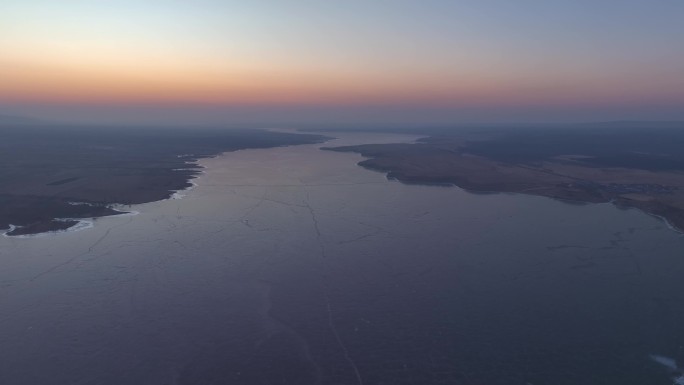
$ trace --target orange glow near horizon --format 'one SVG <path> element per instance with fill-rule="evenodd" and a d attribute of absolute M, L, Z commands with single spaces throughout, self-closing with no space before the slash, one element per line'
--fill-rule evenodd
<path fill-rule="evenodd" d="M 334 73 L 322 71 L 305 73 L 291 69 L 280 70 L 228 68 L 218 71 L 199 67 L 164 65 L 134 68 L 125 66 L 77 66 L 65 64 L 29 63 L 0 63 L 3 79 L 0 91 L 0 100 L 16 102 L 40 102 L 97 104 L 116 103 L 196 103 L 242 105 L 286 105 L 309 104 L 317 105 L 352 104 L 391 104 L 414 103 L 427 106 L 512 105 L 542 105 L 594 103 L 617 103 L 630 100 L 636 92 L 635 87 L 625 86 L 617 80 L 606 79 L 593 85 L 572 85 L 572 79 L 567 79 L 561 84 L 535 87 L 528 82 L 523 84 L 515 79 L 495 78 L 490 74 L 455 76 L 445 80 L 444 74 L 403 79 L 401 73 L 370 74 L 354 73 Z M 684 101 L 684 92 L 673 91 L 668 95 L 661 82 L 653 85 L 650 89 L 642 86 L 638 91 L 642 98 L 680 100 Z"/>
<path fill-rule="evenodd" d="M 626 22 L 616 27 L 623 35 L 569 34 L 546 21 L 523 14 L 499 13 L 499 21 L 519 22 L 515 27 L 483 17 L 494 11 L 437 2 L 430 8 L 401 3 L 391 9 L 379 4 L 354 3 L 324 6 L 233 4 L 203 0 L 195 2 L 122 2 L 117 5 L 82 1 L 56 3 L 45 0 L 9 1 L 0 4 L 0 106 L 43 104 L 102 105 L 113 104 L 262 106 L 385 106 L 480 110 L 545 108 L 585 106 L 593 110 L 603 106 L 684 105 L 684 54 L 659 43 L 673 31 L 655 29 L 666 24 L 677 30 L 681 24 L 653 22 L 653 36 L 646 39 Z M 567 23 L 554 8 L 546 9 L 548 19 Z M 590 27 L 602 31 L 604 18 L 597 17 Z"/>
<path fill-rule="evenodd" d="M 314 61 L 302 58 L 271 54 L 216 57 L 212 55 L 185 55 L 181 52 L 157 49 L 149 46 L 131 46 L 101 45 L 97 41 L 47 42 L 31 42 L 32 50 L 25 50 L 23 45 L 6 43 L 0 55 L 0 72 L 3 80 L 0 89 L 0 101 L 100 104 L 113 103 L 181 103 L 246 105 L 260 104 L 279 105 L 314 104 L 372 104 L 413 103 L 427 106 L 538 105 L 608 103 L 618 103 L 636 95 L 654 99 L 684 100 L 684 87 L 669 80 L 667 74 L 653 74 L 648 84 L 633 81 L 630 74 L 592 73 L 591 68 L 564 66 L 560 62 L 553 68 L 532 69 L 511 63 L 501 64 L 468 60 L 455 61 L 448 66 L 428 61 L 417 63 L 348 63 L 324 58 Z"/>
<path fill-rule="evenodd" d="M 585 79 L 574 79 L 566 75 L 562 82 L 543 82 L 494 74 L 490 72 L 476 73 L 471 69 L 463 72 L 426 74 L 414 73 L 410 77 L 400 71 L 389 70 L 383 73 L 323 68 L 304 71 L 291 66 L 269 68 L 262 65 L 219 65 L 208 63 L 170 61 L 168 58 L 131 56 L 139 60 L 89 57 L 88 61 L 66 60 L 64 56 L 43 57 L 36 55 L 0 61 L 0 70 L 3 74 L 0 101 L 100 104 L 113 103 L 192 103 L 250 105 L 255 104 L 284 105 L 309 104 L 369 104 L 414 103 L 427 106 L 472 105 L 524 105 L 533 104 L 552 105 L 560 103 L 617 103 L 628 100 L 637 91 L 627 81 L 619 78 L 605 78 L 593 83 Z M 667 96 L 667 85 L 661 81 L 652 83 L 652 90 L 638 84 L 640 94 L 651 99 L 682 99 L 684 92 L 677 92 L 677 88 Z"/>
<path fill-rule="evenodd" d="M 39 60 L 29 60 L 13 63 L 0 63 L 0 68 L 7 77 L 0 92 L 0 99 L 11 100 L 67 102 L 179 102 L 248 104 L 259 103 L 279 104 L 316 103 L 351 103 L 417 101 L 467 99 L 487 95 L 496 86 L 483 79 L 465 77 L 444 82 L 440 75 L 430 76 L 415 75 L 408 80 L 402 73 L 364 73 L 349 71 L 336 73 L 324 68 L 314 71 L 304 71 L 288 67 L 260 68 L 256 65 L 215 68 L 205 64 L 166 62 L 161 59 L 147 59 L 139 63 L 115 61 L 80 63 L 71 62 L 49 63 Z"/>

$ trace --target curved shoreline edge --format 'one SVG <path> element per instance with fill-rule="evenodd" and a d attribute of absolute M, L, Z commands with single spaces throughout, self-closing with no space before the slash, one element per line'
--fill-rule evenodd
<path fill-rule="evenodd" d="M 437 172 L 442 165 L 431 164 L 430 157 L 417 157 L 408 159 L 402 151 L 409 148 L 405 147 L 399 150 L 399 145 L 366 145 L 330 147 L 322 147 L 321 150 L 340 152 L 355 152 L 366 158 L 356 164 L 361 167 L 372 171 L 384 173 L 387 179 L 410 185 L 436 186 L 451 187 L 455 186 L 469 193 L 478 194 L 520 194 L 550 198 L 560 202 L 572 204 L 585 204 L 608 203 L 619 209 L 635 209 L 660 220 L 671 230 L 684 236 L 684 211 L 676 208 L 667 206 L 657 201 L 643 201 L 628 199 L 619 195 L 599 194 L 595 191 L 585 191 L 572 189 L 569 184 L 567 189 L 557 185 L 545 185 L 544 181 L 538 181 L 538 185 L 532 188 L 519 190 L 512 188 L 512 184 L 496 183 L 479 184 L 470 180 L 469 172 L 455 171 L 455 167 L 447 172 Z M 458 163 L 452 158 L 450 167 Z M 483 158 L 482 162 L 492 162 Z M 492 175 L 492 179 L 496 179 L 496 175 Z M 421 169 L 426 172 L 421 174 Z"/>
<path fill-rule="evenodd" d="M 200 159 L 215 157 L 232 151 L 323 143 L 331 138 L 321 135 L 272 132 L 265 130 L 245 130 L 238 132 L 199 132 L 196 137 L 189 134 L 191 141 L 183 151 L 187 138 L 175 139 L 169 149 L 152 149 L 152 154 L 145 154 L 145 147 L 131 149 L 129 144 L 120 150 L 122 155 L 107 161 L 104 175 L 93 172 L 89 165 L 66 163 L 55 169 L 55 174 L 83 171 L 84 177 L 52 177 L 44 182 L 43 191 L 33 191 L 28 186 L 21 195 L 14 191 L 11 195 L 0 191 L 0 199 L 4 199 L 6 210 L 0 212 L 0 235 L 12 238 L 31 238 L 35 236 L 60 234 L 78 231 L 91 227 L 93 219 L 109 216 L 132 215 L 136 213 L 125 209 L 129 206 L 172 199 L 181 199 L 185 196 L 184 192 L 192 190 L 198 183 L 192 182 L 203 173 L 204 166 L 199 163 Z M 95 186 L 89 185 L 89 179 L 97 181 Z M 126 170 L 122 176 L 116 173 L 121 169 Z M 58 190 L 59 194 L 47 194 L 52 190 Z M 57 178 L 60 183 L 54 183 Z"/>

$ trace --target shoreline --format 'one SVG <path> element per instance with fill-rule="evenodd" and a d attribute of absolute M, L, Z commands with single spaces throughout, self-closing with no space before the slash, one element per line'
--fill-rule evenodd
<path fill-rule="evenodd" d="M 59 222 L 67 222 L 72 221 L 76 223 L 69 227 L 58 229 L 39 232 L 14 235 L 10 233 L 17 229 L 21 229 L 23 226 L 10 225 L 10 229 L 0 231 L 0 235 L 9 238 L 16 238 L 23 239 L 59 235 L 76 232 L 88 229 L 93 228 L 95 224 L 94 222 L 97 218 L 114 217 L 135 216 L 140 214 L 140 211 L 134 210 L 123 211 L 115 206 L 121 206 L 116 204 L 109 206 L 109 208 L 120 213 L 101 217 L 77 218 L 56 218 L 52 221 Z M 73 202 L 72 204 L 78 205 L 83 204 L 87 205 L 89 203 L 83 203 Z"/>
<path fill-rule="evenodd" d="M 113 203 L 103 206 L 99 206 L 89 202 L 80 202 L 70 201 L 66 204 L 73 206 L 106 207 L 104 208 L 117 212 L 117 214 L 79 218 L 64 217 L 54 218 L 50 222 L 66 222 L 73 221 L 75 223 L 69 227 L 63 228 L 58 227 L 45 231 L 17 234 L 9 234 L 15 231 L 31 225 L 21 226 L 10 224 L 8 229 L 0 229 L 0 235 L 9 238 L 27 239 L 48 236 L 54 236 L 86 230 L 94 227 L 94 220 L 98 218 L 111 217 L 134 216 L 139 215 L 141 211 L 124 209 L 124 206 L 131 206 L 120 203 Z M 199 186 L 195 181 L 205 172 L 206 167 L 200 163 L 200 158 L 196 158 L 190 154 L 180 154 L 178 158 L 193 157 L 193 159 L 184 161 L 186 164 L 196 166 L 192 168 L 181 168 L 173 169 L 173 171 L 191 171 L 193 172 L 185 182 L 191 185 L 183 189 L 171 190 L 169 196 L 162 199 L 140 203 L 141 204 L 166 201 L 167 200 L 179 200 L 185 198 L 188 192 Z M 203 158 L 212 158 L 223 155 L 225 152 L 205 157 Z"/>
<path fill-rule="evenodd" d="M 200 163 L 201 159 L 215 157 L 232 151 L 323 143 L 331 138 L 320 135 L 283 133 L 263 130 L 186 131 L 182 130 L 156 131 L 134 130 L 98 131 L 96 135 L 76 129 L 64 128 L 58 131 L 28 130 L 16 130 L 0 127 L 0 133 L 5 134 L 6 139 L 0 146 L 5 152 L 0 154 L 6 161 L 0 165 L 0 233 L 9 237 L 56 232 L 79 226 L 80 221 L 122 214 L 123 207 L 172 199 L 182 199 L 194 188 L 205 167 Z M 52 143 L 60 143 L 56 150 L 46 154 L 42 149 Z M 34 140 L 38 133 L 44 136 L 44 142 Z M 145 144 L 154 139 L 156 145 L 150 148 Z M 15 174 L 23 175 L 21 179 L 12 178 Z M 65 223 L 73 224 L 65 229 Z"/>
<path fill-rule="evenodd" d="M 451 188 L 456 187 L 470 194 L 482 195 L 495 194 L 527 195 L 551 199 L 563 203 L 573 205 L 582 205 L 601 204 L 606 203 L 618 209 L 623 209 L 636 210 L 644 214 L 655 218 L 663 222 L 669 230 L 684 236 L 684 225 L 681 229 L 675 225 L 671 219 L 666 216 L 654 213 L 640 207 L 622 202 L 622 205 L 614 200 L 608 200 L 600 202 L 585 200 L 574 200 L 557 197 L 550 195 L 536 194 L 527 192 L 499 190 L 477 190 L 464 187 L 456 183 L 438 183 L 424 183 L 405 180 L 395 177 L 390 177 L 389 173 L 379 170 L 370 168 L 364 165 L 358 165 L 364 168 L 385 173 L 388 180 L 395 181 L 407 185 Z"/>
<path fill-rule="evenodd" d="M 18 234 L 15 235 L 9 234 L 15 230 L 21 229 L 21 226 L 10 225 L 10 229 L 4 231 L 1 235 L 8 238 L 14 238 L 23 239 L 50 236 L 76 232 L 94 227 L 93 218 L 88 218 L 92 220 L 65 218 L 58 218 L 54 221 L 75 221 L 75 224 L 67 228 L 34 233 Z"/>
<path fill-rule="evenodd" d="M 665 223 L 665 224 L 670 230 L 675 232 L 683 236 L 684 236 L 684 230 L 678 228 L 674 225 L 672 224 L 668 218 L 652 213 L 645 211 L 635 207 L 631 207 L 631 209 L 635 209 L 645 214 L 656 218 L 660 220 Z"/>
<path fill-rule="evenodd" d="M 489 172 L 487 182 L 478 182 L 477 178 L 482 176 L 488 169 L 478 168 L 469 169 L 467 168 L 459 169 L 456 163 L 446 163 L 452 169 L 444 169 L 444 163 L 432 164 L 434 158 L 411 157 L 410 149 L 404 152 L 401 149 L 386 147 L 386 153 L 382 147 L 362 145 L 358 146 L 326 147 L 322 150 L 340 152 L 353 152 L 361 155 L 364 159 L 356 163 L 358 166 L 368 170 L 385 174 L 387 180 L 394 181 L 407 185 L 416 185 L 438 187 L 456 187 L 471 194 L 521 194 L 548 198 L 567 204 L 584 205 L 602 203 L 609 203 L 614 207 L 620 209 L 634 209 L 660 220 L 672 231 L 684 236 L 684 222 L 681 211 L 656 200 L 644 202 L 605 192 L 572 188 L 570 184 L 566 187 L 558 184 L 558 180 L 544 180 L 545 175 L 535 180 L 528 177 L 515 179 L 505 174 L 500 181 L 496 170 Z M 484 165 L 492 166 L 496 164 L 487 159 L 477 160 Z M 528 186 L 522 190 L 512 188 L 515 184 Z M 674 210 L 670 216 L 661 212 L 667 209 Z M 476 181 L 471 181 L 474 174 Z M 420 174 L 426 170 L 428 174 Z M 459 158 L 451 162 L 458 162 Z"/>

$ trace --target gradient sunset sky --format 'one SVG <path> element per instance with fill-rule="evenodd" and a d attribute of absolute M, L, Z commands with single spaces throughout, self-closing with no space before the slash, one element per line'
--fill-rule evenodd
<path fill-rule="evenodd" d="M 572 122 L 606 120 L 684 120 L 684 0 L 581 0 L 363 1 L 313 1 L 111 0 L 1 0 L 0 5 L 0 113 L 82 122 L 188 124 L 245 123 L 268 124 L 315 123 L 358 124 L 438 124 L 484 122 Z"/>

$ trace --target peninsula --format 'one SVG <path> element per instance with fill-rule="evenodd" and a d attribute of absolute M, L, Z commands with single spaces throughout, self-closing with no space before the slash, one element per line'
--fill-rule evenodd
<path fill-rule="evenodd" d="M 195 163 L 198 159 L 217 155 L 223 152 L 245 149 L 316 143 L 326 140 L 325 136 L 309 134 L 294 134 L 251 129 L 186 128 L 182 129 L 158 128 L 63 126 L 16 121 L 0 123 L 0 232 L 13 236 L 64 230 L 76 225 L 79 219 L 121 214 L 111 206 L 138 204 L 169 198 L 174 192 L 191 186 L 190 180 L 200 174 L 200 167 Z"/>
<path fill-rule="evenodd" d="M 499 192 L 538 195 L 567 201 L 593 203 L 610 202 L 621 208 L 636 208 L 665 219 L 680 231 L 684 229 L 684 126 L 677 122 L 659 123 L 609 123 L 560 127 L 460 129 L 422 130 L 430 135 L 412 144 L 390 144 L 347 146 L 325 149 L 335 151 L 357 152 L 368 158 L 358 164 L 364 167 L 387 173 L 388 178 L 411 184 L 438 184 L 455 185 L 472 192 Z"/>

